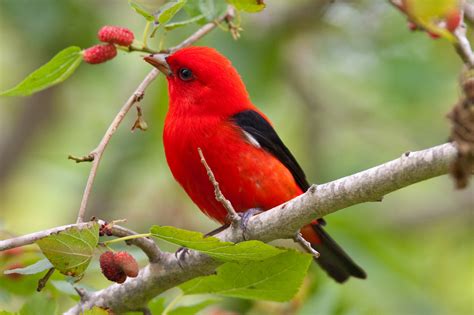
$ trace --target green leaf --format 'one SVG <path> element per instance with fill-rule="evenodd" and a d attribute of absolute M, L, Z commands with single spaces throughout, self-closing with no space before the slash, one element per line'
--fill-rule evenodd
<path fill-rule="evenodd" d="M 185 294 L 199 294 L 210 293 L 224 296 L 260 300 L 269 300 L 282 302 L 290 300 L 297 292 L 303 280 L 307 270 L 312 260 L 312 256 L 292 250 L 288 251 L 260 262 L 256 261 L 238 264 L 236 263 L 226 263 L 218 268 L 216 275 L 195 278 L 179 286 Z"/>
<path fill-rule="evenodd" d="M 36 242 L 39 246 L 44 254 L 57 270 L 58 269 L 63 274 L 75 277 L 81 276 L 88 266 L 91 260 L 94 251 L 98 243 L 99 235 L 99 224 L 95 222 L 88 228 L 81 228 L 73 227 L 61 232 L 46 237 Z"/>
<path fill-rule="evenodd" d="M 171 20 L 178 11 L 183 7 L 186 2 L 186 0 L 175 0 L 177 1 L 172 1 L 167 3 L 161 7 L 157 15 L 156 16 L 155 21 L 162 25 L 166 24 L 167 22 Z"/>
<path fill-rule="evenodd" d="M 169 23 L 164 26 L 165 30 L 169 31 L 186 25 L 194 23 L 198 23 L 205 20 L 204 16 L 201 14 L 192 18 L 185 20 L 177 22 Z"/>
<path fill-rule="evenodd" d="M 21 309 L 19 313 L 21 315 L 28 315 L 49 314 L 56 314 L 57 308 L 57 304 L 55 300 L 49 298 L 43 294 L 32 295 L 31 299 L 28 299 Z"/>
<path fill-rule="evenodd" d="M 145 8 L 141 6 L 138 2 L 133 0 L 129 0 L 129 4 L 134 11 L 141 15 L 148 21 L 154 21 L 154 17 L 152 13 L 151 13 Z"/>
<path fill-rule="evenodd" d="M 6 270 L 5 269 L 4 274 L 14 274 L 12 273 L 27 275 L 36 274 L 46 270 L 52 268 L 53 266 L 49 260 L 45 258 L 45 259 L 40 260 L 33 264 L 25 267 L 23 268 L 18 268 Z"/>
<path fill-rule="evenodd" d="M 152 301 L 148 303 L 148 307 L 151 313 L 154 314 L 162 314 L 165 308 L 164 303 L 165 305 L 165 298 L 161 297 L 159 297 L 152 300 Z"/>
<path fill-rule="evenodd" d="M 227 5 L 225 1 L 219 0 L 199 0 L 198 2 L 198 6 L 199 10 L 204 16 L 208 21 L 212 21 L 216 19 L 226 11 Z"/>
<path fill-rule="evenodd" d="M 218 302 L 217 300 L 208 300 L 197 304 L 189 306 L 182 306 L 174 309 L 169 312 L 168 311 L 168 315 L 194 315 L 208 306 L 214 304 Z M 155 314 L 159 314 L 161 313 L 157 313 Z"/>
<path fill-rule="evenodd" d="M 199 251 L 219 260 L 226 261 L 240 261 L 263 260 L 282 253 L 285 251 L 259 241 L 248 241 L 235 244 L 230 242 L 224 242 L 214 237 L 205 237 L 202 233 L 184 230 L 169 226 L 153 226 L 150 230 L 153 236 L 174 244 L 175 244 Z"/>
<path fill-rule="evenodd" d="M 71 46 L 61 51 L 57 54 L 47 63 L 32 73 L 16 86 L 10 89 L 0 93 L 0 96 L 27 96 L 62 82 L 70 76 L 80 64 L 82 60 L 81 49 L 75 46 Z"/>
<path fill-rule="evenodd" d="M 108 311 L 97 306 L 95 306 L 92 308 L 87 310 L 80 314 L 85 315 L 109 315 L 110 313 Z"/>
<path fill-rule="evenodd" d="M 245 12 L 254 13 L 262 11 L 265 7 L 265 5 L 263 1 L 253 0 L 227 0 L 228 3 L 232 5 L 238 10 L 245 11 Z"/>
<path fill-rule="evenodd" d="M 14 313 L 6 311 L 0 310 L 0 315 L 16 315 L 19 313 Z"/>

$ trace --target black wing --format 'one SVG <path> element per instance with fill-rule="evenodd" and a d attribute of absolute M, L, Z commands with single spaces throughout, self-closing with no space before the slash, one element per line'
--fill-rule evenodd
<path fill-rule="evenodd" d="M 299 187 L 305 192 L 310 186 L 302 169 L 294 157 L 289 150 L 284 144 L 274 129 L 258 112 L 251 110 L 245 110 L 232 116 L 232 120 L 243 130 L 256 140 L 261 147 L 273 155 L 289 169 Z"/>

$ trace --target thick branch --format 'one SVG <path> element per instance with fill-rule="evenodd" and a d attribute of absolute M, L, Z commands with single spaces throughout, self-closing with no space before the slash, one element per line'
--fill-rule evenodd
<path fill-rule="evenodd" d="M 246 238 L 268 241 L 281 238 L 292 238 L 297 230 L 311 220 L 324 216 L 352 205 L 381 199 L 384 195 L 415 183 L 447 173 L 451 162 L 456 158 L 457 151 L 452 144 L 444 144 L 422 151 L 405 153 L 400 158 L 362 172 L 322 185 L 314 185 L 305 193 L 280 206 L 276 207 L 250 219 L 246 231 Z M 199 252 L 190 251 L 183 269 L 179 266 L 174 255 L 163 253 L 162 258 L 159 264 L 151 264 L 142 269 L 138 277 L 127 280 L 123 285 L 115 284 L 107 288 L 92 294 L 88 300 L 80 303 L 68 311 L 67 314 L 76 314 L 95 305 L 110 308 L 117 312 L 132 310 L 142 307 L 155 296 L 190 279 L 203 275 L 211 274 L 220 263 Z M 237 242 L 242 241 L 242 234 L 233 229 L 228 228 L 216 236 L 223 240 Z"/>

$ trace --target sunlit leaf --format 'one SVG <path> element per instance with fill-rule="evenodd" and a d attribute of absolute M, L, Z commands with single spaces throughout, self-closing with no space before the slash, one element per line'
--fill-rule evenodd
<path fill-rule="evenodd" d="M 136 12 L 141 15 L 148 21 L 153 21 L 154 19 L 154 18 L 153 14 L 143 7 L 136 1 L 132 0 L 129 0 L 129 4 L 135 12 Z"/>
<path fill-rule="evenodd" d="M 49 260 L 45 258 L 45 259 L 40 260 L 33 264 L 22 268 L 18 268 L 6 270 L 5 269 L 4 274 L 18 274 L 29 275 L 39 273 L 43 271 L 47 270 L 53 267 L 53 266 Z"/>
<path fill-rule="evenodd" d="M 227 0 L 227 2 L 234 6 L 237 10 L 245 11 L 246 12 L 253 13 L 262 11 L 265 7 L 265 5 L 263 1 L 255 0 Z"/>
<path fill-rule="evenodd" d="M 75 46 L 71 46 L 63 50 L 57 54 L 47 63 L 32 73 L 16 86 L 10 89 L 0 93 L 0 96 L 26 96 L 45 89 L 62 82 L 70 76 L 80 64 L 82 60 L 81 49 Z"/>
<path fill-rule="evenodd" d="M 161 7 L 159 11 L 155 16 L 155 21 L 162 25 L 166 24 L 168 22 L 173 18 L 175 14 L 179 12 L 186 2 L 186 0 L 175 0 L 177 1 L 172 1 L 167 3 Z"/>
<path fill-rule="evenodd" d="M 36 242 L 39 246 L 44 254 L 57 270 L 58 269 L 63 274 L 76 277 L 81 276 L 88 266 L 91 260 L 95 249 L 98 243 L 99 235 L 99 226 L 95 221 L 90 227 L 81 229 L 74 227 L 58 233 L 51 235 Z"/>
<path fill-rule="evenodd" d="M 199 294 L 210 293 L 225 296 L 249 299 L 278 301 L 281 302 L 290 300 L 296 293 L 301 285 L 307 270 L 312 260 L 312 256 L 292 250 L 288 251 L 263 261 L 255 261 L 243 263 L 226 263 L 217 269 L 217 274 L 214 275 L 196 278 L 185 283 L 180 286 L 185 294 Z"/>
<path fill-rule="evenodd" d="M 174 244 L 182 246 L 199 251 L 219 260 L 226 261 L 238 261 L 261 260 L 283 253 L 285 251 L 259 241 L 248 241 L 235 244 L 230 242 L 224 242 L 214 237 L 206 237 L 201 233 L 180 229 L 169 226 L 153 226 L 150 230 L 153 236 Z"/>

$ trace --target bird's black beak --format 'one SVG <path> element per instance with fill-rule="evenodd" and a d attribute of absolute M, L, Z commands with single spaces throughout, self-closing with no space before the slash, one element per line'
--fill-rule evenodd
<path fill-rule="evenodd" d="M 144 60 L 155 67 L 160 71 L 167 76 L 171 75 L 172 73 L 168 63 L 167 64 L 166 58 L 170 55 L 166 54 L 153 54 L 155 55 L 151 55 L 144 57 Z"/>

